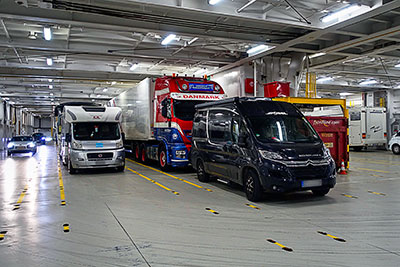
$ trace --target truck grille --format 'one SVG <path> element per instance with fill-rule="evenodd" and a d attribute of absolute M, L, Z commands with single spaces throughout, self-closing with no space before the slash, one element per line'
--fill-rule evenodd
<path fill-rule="evenodd" d="M 106 153 L 89 153 L 88 152 L 87 157 L 89 161 L 108 160 L 113 158 L 113 153 L 108 152 Z"/>
<path fill-rule="evenodd" d="M 327 176 L 327 172 L 328 166 L 309 166 L 305 167 L 298 167 L 288 168 L 295 179 L 300 180 L 319 179 L 324 178 Z"/>

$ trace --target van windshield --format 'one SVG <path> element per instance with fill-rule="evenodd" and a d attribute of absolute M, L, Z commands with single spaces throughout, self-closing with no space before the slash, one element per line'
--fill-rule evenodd
<path fill-rule="evenodd" d="M 174 116 L 175 117 L 181 120 L 188 121 L 192 121 L 194 117 L 195 111 L 195 105 L 201 104 L 205 102 L 206 101 L 188 100 L 173 100 L 173 104 Z"/>
<path fill-rule="evenodd" d="M 73 127 L 73 131 L 74 139 L 79 140 L 115 140 L 120 139 L 120 132 L 118 123 L 100 122 L 83 122 L 81 123 L 74 123 Z"/>
<path fill-rule="evenodd" d="M 312 143 L 316 142 L 320 140 L 319 136 L 304 117 L 275 115 L 273 116 L 258 116 L 249 118 L 253 131 L 257 139 L 262 142 L 267 143 Z"/>

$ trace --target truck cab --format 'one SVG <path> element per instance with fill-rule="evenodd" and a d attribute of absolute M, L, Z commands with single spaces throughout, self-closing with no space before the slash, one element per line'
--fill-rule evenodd
<path fill-rule="evenodd" d="M 111 107 L 81 106 L 64 106 L 61 118 L 61 131 L 60 156 L 64 165 L 67 165 L 70 174 L 74 174 L 78 169 L 99 168 L 114 168 L 118 171 L 123 171 L 125 164 L 125 154 L 123 146 L 123 135 L 120 124 L 121 112 L 121 108 Z"/>

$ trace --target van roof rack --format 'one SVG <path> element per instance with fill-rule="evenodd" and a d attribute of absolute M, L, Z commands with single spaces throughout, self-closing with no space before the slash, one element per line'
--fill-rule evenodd
<path fill-rule="evenodd" d="M 232 97 L 234 98 L 230 98 L 219 100 L 214 102 L 210 102 L 199 104 L 195 106 L 196 110 L 198 108 L 210 107 L 213 106 L 226 104 L 231 103 L 238 103 L 248 101 L 261 101 L 259 100 L 265 101 L 269 101 L 273 100 L 271 98 L 261 97 Z"/>

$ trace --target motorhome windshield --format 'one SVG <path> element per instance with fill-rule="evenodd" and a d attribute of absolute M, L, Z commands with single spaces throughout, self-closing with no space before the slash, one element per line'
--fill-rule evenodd
<path fill-rule="evenodd" d="M 249 118 L 253 131 L 257 139 L 258 140 L 265 143 L 312 143 L 316 142 L 320 140 L 317 133 L 315 131 L 304 117 L 292 116 L 272 115 L 274 116 L 257 116 Z"/>
<path fill-rule="evenodd" d="M 118 123 L 100 122 L 82 122 L 80 123 L 74 123 L 73 127 L 73 131 L 74 139 L 79 140 L 115 140 L 120 139 L 120 132 Z"/>
<path fill-rule="evenodd" d="M 181 120 L 188 121 L 192 121 L 194 117 L 195 111 L 195 105 L 204 103 L 204 101 L 190 100 L 174 100 L 173 103 L 174 116 L 179 119 Z"/>

